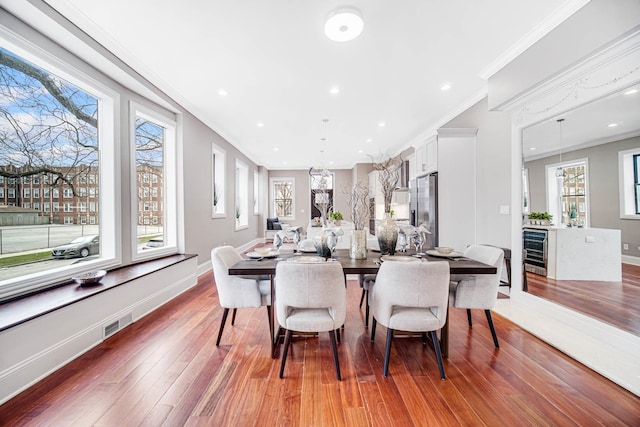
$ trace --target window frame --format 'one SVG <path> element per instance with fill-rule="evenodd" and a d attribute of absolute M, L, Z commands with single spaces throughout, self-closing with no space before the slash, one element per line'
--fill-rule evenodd
<path fill-rule="evenodd" d="M 100 234 L 111 238 L 101 238 L 100 257 L 97 259 L 23 275 L 16 278 L 0 280 L 0 300 L 14 297 L 54 286 L 61 281 L 65 281 L 75 274 L 99 268 L 108 268 L 122 264 L 121 252 L 117 244 L 117 237 L 121 234 L 119 205 L 120 195 L 119 175 L 112 172 L 119 169 L 119 154 L 118 140 L 120 111 L 119 113 L 120 95 L 116 91 L 72 65 L 64 61 L 27 39 L 0 25 L 0 41 L 5 49 L 29 62 L 66 81 L 97 99 L 99 113 L 97 118 L 98 122 L 97 136 L 99 143 L 100 182 L 104 184 L 101 201 L 107 208 L 103 209 L 100 219 Z"/>
<path fill-rule="evenodd" d="M 271 217 L 277 217 L 276 213 L 277 211 L 275 201 L 276 203 L 275 194 L 275 185 L 282 182 L 290 183 L 292 188 L 291 207 L 291 216 L 279 216 L 278 218 L 281 220 L 286 220 L 291 221 L 295 220 L 296 206 L 295 178 L 296 177 L 272 177 L 269 179 L 270 197 L 270 207 Z"/>
<path fill-rule="evenodd" d="M 235 163 L 235 205 L 234 218 L 236 218 L 235 227 L 235 231 L 243 230 L 248 228 L 249 196 L 249 169 L 246 163 L 236 158 Z M 239 219 L 237 213 L 239 208 Z"/>
<path fill-rule="evenodd" d="M 211 209 L 212 207 L 211 216 L 213 218 L 226 218 L 226 151 L 216 144 L 212 143 L 212 150 L 211 154 L 212 168 Z M 217 204 L 214 204 L 215 197 L 213 193 L 216 193 L 217 199 Z"/>
<path fill-rule="evenodd" d="M 545 166 L 546 185 L 547 211 L 553 215 L 553 220 L 556 226 L 563 226 L 562 208 L 558 202 L 561 195 L 560 185 L 555 171 L 559 168 L 566 168 L 583 165 L 584 167 L 584 184 L 585 192 L 584 196 L 585 202 L 584 211 L 580 210 L 580 212 L 584 212 L 585 220 L 584 227 L 589 227 L 591 219 L 590 210 L 590 197 L 589 174 L 589 158 L 579 158 L 581 159 L 570 160 L 559 163 L 549 164 Z"/>
<path fill-rule="evenodd" d="M 619 215 L 620 219 L 625 219 L 640 220 L 640 213 L 638 213 L 640 206 L 636 206 L 636 191 L 640 191 L 636 189 L 636 179 L 640 179 L 640 172 L 636 170 L 636 166 L 634 163 L 634 156 L 640 156 L 640 147 L 626 150 L 618 152 L 619 191 Z"/>
<path fill-rule="evenodd" d="M 130 100 L 129 105 L 130 146 L 131 166 L 130 173 L 132 178 L 130 191 L 131 197 L 131 231 L 130 247 L 133 261 L 149 259 L 178 252 L 178 220 L 179 216 L 178 209 L 178 192 L 177 188 L 178 178 L 177 162 L 169 159 L 177 159 L 178 145 L 178 122 L 175 113 L 157 111 L 160 107 L 155 107 L 148 104 Z M 137 232 L 139 207 L 137 196 L 138 184 L 136 166 L 135 124 L 138 117 L 145 119 L 165 129 L 163 152 L 163 200 L 165 207 L 163 211 L 164 218 L 163 235 L 164 246 L 155 248 L 142 249 L 142 245 L 138 244 L 138 236 Z"/>

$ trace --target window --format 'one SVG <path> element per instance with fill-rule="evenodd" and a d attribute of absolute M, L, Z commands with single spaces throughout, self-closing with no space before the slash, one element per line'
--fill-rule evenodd
<path fill-rule="evenodd" d="M 632 149 L 618 152 L 620 208 L 620 218 L 625 219 L 640 219 L 640 147 Z"/>
<path fill-rule="evenodd" d="M 96 203 L 94 202 L 89 202 L 89 211 L 92 212 L 96 212 Z"/>
<path fill-rule="evenodd" d="M 225 194 L 226 184 L 225 180 L 226 156 L 226 152 L 222 149 L 214 144 L 212 144 L 212 218 L 222 218 L 226 216 L 225 205 Z"/>
<path fill-rule="evenodd" d="M 15 198 L 15 189 L 11 188 L 9 189 L 7 189 L 8 198 Z"/>
<path fill-rule="evenodd" d="M 175 158 L 176 148 L 176 127 L 175 118 L 171 114 L 154 110 L 145 106 L 131 103 L 132 119 L 134 134 L 135 175 L 137 178 L 134 182 L 137 187 L 132 193 L 139 200 L 132 200 L 132 206 L 137 206 L 137 211 L 131 216 L 136 219 L 134 226 L 136 230 L 135 249 L 135 258 L 148 257 L 149 253 L 166 252 L 175 250 L 177 246 L 177 214 L 176 167 L 175 162 L 167 161 Z M 151 218 L 153 215 L 149 198 L 151 181 L 160 188 L 165 188 L 164 195 L 154 202 L 162 213 L 153 226 Z M 143 251 L 142 243 L 150 237 L 157 237 L 163 236 L 163 246 Z"/>
<path fill-rule="evenodd" d="M 588 191 L 588 163 L 587 159 L 580 159 L 574 161 L 551 165 L 546 165 L 549 213 L 553 216 L 553 221 L 556 225 L 589 226 L 589 221 L 588 202 L 589 198 Z"/>
<path fill-rule="evenodd" d="M 248 172 L 248 168 L 246 164 L 236 159 L 236 188 L 235 207 L 236 229 L 248 228 L 249 193 Z"/>
<path fill-rule="evenodd" d="M 58 188 L 54 188 L 52 191 L 52 197 L 55 198 L 59 198 L 59 190 Z"/>
<path fill-rule="evenodd" d="M 0 35 L 0 49 L 4 58 L 0 67 L 0 97 L 4 116 L 11 121 L 29 125 L 14 128 L 4 126 L 2 130 L 3 148 L 0 152 L 0 168 L 12 167 L 15 173 L 22 175 L 22 185 L 39 184 L 40 177 L 55 186 L 55 194 L 62 188 L 66 196 L 74 197 L 70 185 L 78 174 L 92 168 L 98 173 L 114 170 L 115 93 L 92 78 L 87 77 L 48 53 L 40 52 L 39 48 L 4 30 Z M 28 292 L 67 279 L 74 273 L 115 265 L 116 218 L 114 190 L 106 204 L 114 207 L 104 222 L 95 227 L 96 232 L 109 237 L 101 247 L 98 257 L 85 263 L 53 264 L 32 262 L 27 269 L 16 261 L 0 280 L 0 300 Z M 3 232 L 0 244 L 7 253 L 48 250 L 47 239 L 49 227 L 39 226 L 33 230 L 33 240 L 14 251 L 10 247 L 16 243 L 10 237 L 9 226 Z M 77 228 L 60 226 L 73 224 L 73 216 L 58 216 L 59 206 L 56 202 L 54 211 L 41 218 L 57 225 L 56 233 L 69 241 L 80 235 Z M 39 189 L 24 187 L 18 190 L 28 197 L 41 198 Z M 43 196 L 49 197 L 49 188 L 43 188 Z M 30 205 L 37 209 L 41 206 L 39 200 Z M 42 204 L 45 211 L 50 212 L 50 204 Z M 111 173 L 111 188 L 113 185 L 113 171 Z M 13 189 L 12 194 L 15 198 L 17 190 Z M 40 176 L 42 170 L 50 171 Z M 65 210 L 72 211 L 66 203 Z"/>
<path fill-rule="evenodd" d="M 64 202 L 63 207 L 64 212 L 72 212 L 72 204 L 70 203 L 65 203 Z"/>
<path fill-rule="evenodd" d="M 85 212 L 87 211 L 86 207 L 86 203 L 82 202 L 80 202 L 79 207 L 79 211 L 84 213 Z"/>
<path fill-rule="evenodd" d="M 152 190 L 152 197 L 157 198 L 158 196 L 158 189 L 157 187 L 153 187 Z"/>
<path fill-rule="evenodd" d="M 65 188 L 63 191 L 63 198 L 73 198 L 73 190 L 70 188 Z"/>
<path fill-rule="evenodd" d="M 4 198 L 4 188 L 0 188 L 0 198 Z"/>
<path fill-rule="evenodd" d="M 40 205 L 37 201 L 36 203 L 33 203 L 33 209 L 36 210 L 40 210 Z"/>
<path fill-rule="evenodd" d="M 50 196 L 50 189 L 48 188 L 43 188 L 43 197 L 45 198 L 49 198 Z"/>
<path fill-rule="evenodd" d="M 59 212 L 59 203 L 57 202 L 53 202 L 53 212 Z"/>
<path fill-rule="evenodd" d="M 323 217 L 322 210 L 326 213 L 329 208 L 333 205 L 333 182 L 334 180 L 333 173 L 326 171 L 322 173 L 314 173 L 310 175 L 310 185 L 311 193 L 310 198 L 311 202 L 310 211 L 310 219 L 317 217 Z"/>
<path fill-rule="evenodd" d="M 254 171 L 253 176 L 253 211 L 254 215 L 260 215 L 259 196 L 259 185 L 260 179 L 259 181 L 260 174 L 256 171 Z"/>
<path fill-rule="evenodd" d="M 294 199 L 295 189 L 295 178 L 290 177 L 286 178 L 275 177 L 270 179 L 272 207 L 271 216 L 277 216 L 277 217 L 290 220 L 295 219 L 295 203 Z"/>
<path fill-rule="evenodd" d="M 51 208 L 50 209 L 50 204 L 49 202 L 45 202 L 44 204 L 43 202 L 43 211 L 46 212 L 50 212 Z"/>
<path fill-rule="evenodd" d="M 32 208 L 31 207 L 31 204 L 29 203 L 24 203 L 23 206 L 23 208 L 28 209 Z"/>

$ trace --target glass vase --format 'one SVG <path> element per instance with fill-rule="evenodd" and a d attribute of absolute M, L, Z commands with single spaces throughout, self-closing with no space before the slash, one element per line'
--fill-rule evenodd
<path fill-rule="evenodd" d="M 350 238 L 350 250 L 349 254 L 351 259 L 366 259 L 367 255 L 367 230 L 352 230 Z"/>
<path fill-rule="evenodd" d="M 395 222 L 391 219 L 391 215 L 389 212 L 385 212 L 383 218 L 377 226 L 376 229 L 376 236 L 378 240 L 381 255 L 393 255 L 395 252 L 398 236 L 398 227 Z"/>
<path fill-rule="evenodd" d="M 329 232 L 327 230 L 323 230 L 315 234 L 314 243 L 318 256 L 322 257 L 326 259 L 331 257 L 331 253 L 328 240 L 329 236 Z"/>

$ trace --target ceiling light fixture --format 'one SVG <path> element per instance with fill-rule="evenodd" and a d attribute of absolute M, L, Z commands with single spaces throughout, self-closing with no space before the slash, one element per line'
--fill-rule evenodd
<path fill-rule="evenodd" d="M 227 96 L 228 92 L 224 89 L 220 88 L 218 91 L 218 94 L 221 96 Z"/>
<path fill-rule="evenodd" d="M 446 91 L 450 89 L 451 88 L 451 84 L 447 83 L 446 83 L 442 85 L 440 89 L 443 91 Z"/>
<path fill-rule="evenodd" d="M 363 31 L 364 23 L 360 12 L 352 8 L 342 8 L 336 10 L 329 15 L 325 21 L 324 30 L 326 36 L 333 41 L 342 42 L 351 41 L 360 35 Z"/>
<path fill-rule="evenodd" d="M 383 121 L 381 122 L 379 122 L 378 125 L 380 127 L 385 127 L 386 125 L 387 124 Z"/>
<path fill-rule="evenodd" d="M 630 95 L 634 94 L 638 92 L 638 89 L 632 89 L 623 93 L 625 94 L 623 95 Z"/>
<path fill-rule="evenodd" d="M 609 128 L 617 127 L 619 125 L 616 123 L 611 123 L 609 124 L 608 125 Z"/>
<path fill-rule="evenodd" d="M 333 95 L 336 95 L 340 93 L 340 89 L 339 88 L 334 86 L 330 89 L 330 93 Z"/>
<path fill-rule="evenodd" d="M 258 122 L 255 124 L 259 127 L 264 127 L 264 123 L 262 122 Z"/>

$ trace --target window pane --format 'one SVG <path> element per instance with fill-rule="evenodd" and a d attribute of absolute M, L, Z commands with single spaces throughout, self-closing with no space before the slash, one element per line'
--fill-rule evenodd
<path fill-rule="evenodd" d="M 83 226 L 86 213 L 74 208 L 82 203 L 77 185 L 89 172 L 99 176 L 98 99 L 67 81 L 1 48 L 2 60 L 0 67 L 0 108 L 2 112 L 0 127 L 2 142 L 0 149 L 0 170 L 2 193 L 7 195 L 6 204 L 14 206 L 13 212 L 3 217 L 0 225 L 4 226 L 0 244 L 3 254 L 16 255 L 7 257 L 8 266 L 0 274 L 0 282 L 9 283 L 22 277 L 72 265 L 76 262 L 73 257 L 87 256 L 100 257 L 100 245 L 94 245 L 88 254 L 80 244 L 58 249 L 58 247 L 83 236 L 100 234 L 98 222 L 91 226 Z M 26 252 L 35 253 L 31 259 L 37 261 L 26 266 L 18 256 Z M 54 257 L 69 258 L 59 262 L 51 260 L 52 252 Z"/>
<path fill-rule="evenodd" d="M 163 193 L 157 190 L 164 185 L 164 151 L 166 131 L 165 127 L 137 115 L 135 125 L 136 163 L 137 186 L 136 193 L 138 198 L 137 231 L 138 250 L 160 247 L 164 247 L 164 219 L 162 213 L 153 212 L 151 208 L 154 204 L 162 206 L 164 200 L 158 195 Z M 157 220 L 151 221 L 153 216 L 158 216 Z"/>

